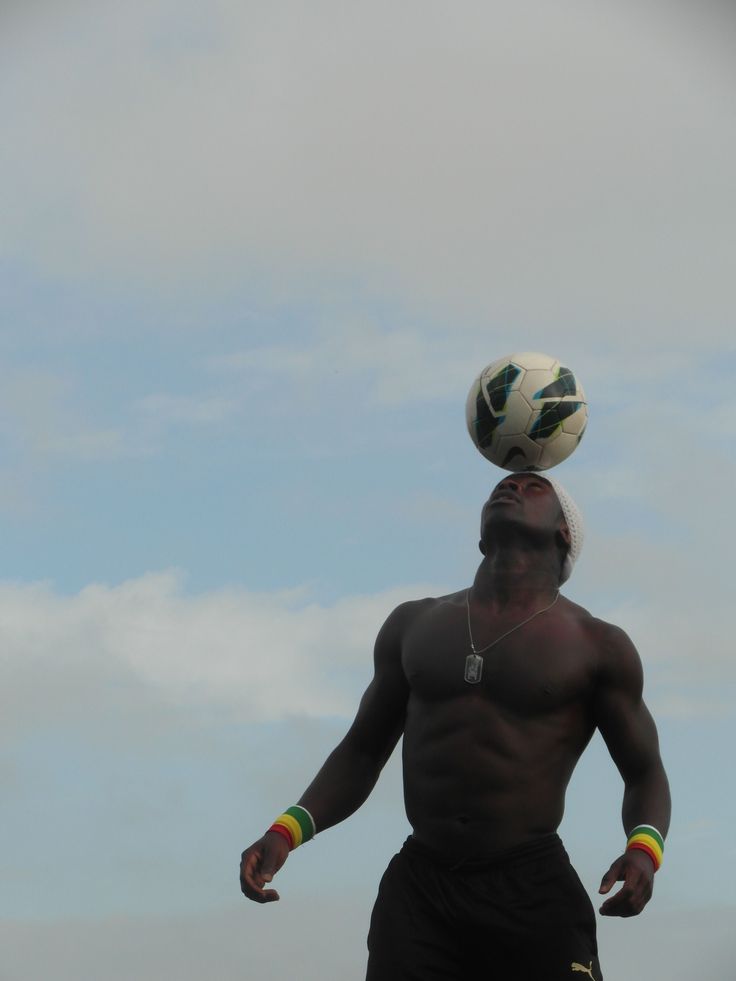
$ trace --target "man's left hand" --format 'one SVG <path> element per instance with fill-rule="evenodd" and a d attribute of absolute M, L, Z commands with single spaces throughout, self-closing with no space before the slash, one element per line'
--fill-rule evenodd
<path fill-rule="evenodd" d="M 653 890 L 654 868 L 653 862 L 642 850 L 630 849 L 617 859 L 603 877 L 599 891 L 602 895 L 608 893 L 617 881 L 623 881 L 624 885 L 619 891 L 604 902 L 599 911 L 602 915 L 628 917 L 638 915 L 643 909 L 651 897 Z"/>

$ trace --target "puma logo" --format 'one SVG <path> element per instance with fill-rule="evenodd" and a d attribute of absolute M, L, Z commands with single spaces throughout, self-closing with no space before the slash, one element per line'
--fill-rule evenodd
<path fill-rule="evenodd" d="M 589 975 L 592 981 L 596 981 L 593 975 L 592 970 L 592 960 L 587 968 L 578 962 L 574 962 L 570 965 L 573 972 L 581 972 Z"/>

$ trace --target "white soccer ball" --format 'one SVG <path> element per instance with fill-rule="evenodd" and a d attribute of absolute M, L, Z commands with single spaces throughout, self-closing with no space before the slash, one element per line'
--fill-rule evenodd
<path fill-rule="evenodd" d="M 513 354 L 499 359 L 486 366 L 473 381 L 466 403 L 466 418 L 469 434 L 479 452 L 494 464 L 509 471 L 536 471 L 548 469 L 560 463 L 575 450 L 585 431 L 588 415 L 586 398 L 581 385 L 571 370 L 552 357 L 541 353 L 526 352 Z"/>

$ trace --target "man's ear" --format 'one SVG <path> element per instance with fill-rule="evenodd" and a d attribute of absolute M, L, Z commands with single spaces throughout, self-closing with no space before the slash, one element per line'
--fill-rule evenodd
<path fill-rule="evenodd" d="M 480 539 L 478 545 L 479 549 L 482 555 L 486 556 L 486 548 L 482 539 Z"/>
<path fill-rule="evenodd" d="M 567 548 L 569 549 L 571 544 L 571 536 L 569 528 L 566 522 L 563 521 L 558 530 L 558 532 Z"/>

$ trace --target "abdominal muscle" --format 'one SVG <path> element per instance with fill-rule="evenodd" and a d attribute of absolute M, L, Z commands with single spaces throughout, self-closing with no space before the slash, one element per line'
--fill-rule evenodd
<path fill-rule="evenodd" d="M 554 832 L 562 819 L 566 787 L 576 763 L 590 737 L 592 729 L 575 707 L 531 718 L 518 718 L 487 698 L 466 694 L 445 701 L 424 703 L 413 695 L 409 701 L 403 744 L 404 795 L 407 814 L 415 838 L 431 847 L 462 858 L 481 858 Z"/>

